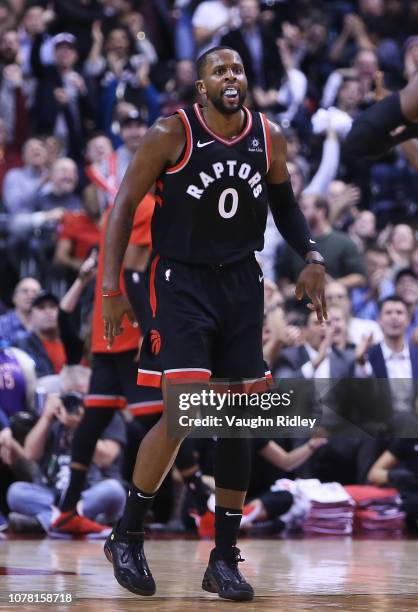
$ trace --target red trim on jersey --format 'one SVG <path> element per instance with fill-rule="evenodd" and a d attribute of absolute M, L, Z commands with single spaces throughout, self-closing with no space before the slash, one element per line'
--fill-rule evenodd
<path fill-rule="evenodd" d="M 156 188 L 160 190 L 161 191 L 163 191 L 164 187 L 163 182 L 161 180 L 157 180 L 156 183 Z"/>
<path fill-rule="evenodd" d="M 165 373 L 166 378 L 172 380 L 172 379 L 183 380 L 209 380 L 211 376 L 211 371 L 204 369 L 196 369 L 188 368 L 190 369 L 185 369 L 165 370 L 164 375 Z"/>
<path fill-rule="evenodd" d="M 267 173 L 271 167 L 272 155 L 271 153 L 272 149 L 270 128 L 267 117 L 262 113 L 260 113 L 265 141 L 266 150 L 267 164 Z"/>
<path fill-rule="evenodd" d="M 145 370 L 138 369 L 137 380 L 137 385 L 144 386 L 157 387 L 161 386 L 162 373 L 160 372 Z"/>
<path fill-rule="evenodd" d="M 194 103 L 193 108 L 197 117 L 202 126 L 209 134 L 222 143 L 228 146 L 232 146 L 243 139 L 250 131 L 252 127 L 252 115 L 250 111 L 244 106 L 243 108 L 247 116 L 247 124 L 243 132 L 234 138 L 226 139 L 222 137 L 216 133 L 210 128 L 205 120 L 201 111 L 198 103 Z"/>
<path fill-rule="evenodd" d="M 126 399 L 122 396 L 108 396 L 108 397 L 101 395 L 88 395 L 84 400 L 84 407 L 98 407 L 119 408 L 123 409 L 126 405 Z"/>
<path fill-rule="evenodd" d="M 162 401 L 158 402 L 146 402 L 128 405 L 129 412 L 134 416 L 139 416 L 151 414 L 157 414 L 163 412 L 163 402 Z"/>
<path fill-rule="evenodd" d="M 153 319 L 156 315 L 157 305 L 157 298 L 155 288 L 155 281 L 156 267 L 161 256 L 156 255 L 151 265 L 150 276 L 150 303 Z"/>
<path fill-rule="evenodd" d="M 193 144 L 192 132 L 190 124 L 186 114 L 183 109 L 179 109 L 178 114 L 183 123 L 186 133 L 186 150 L 184 155 L 182 159 L 174 166 L 168 168 L 164 171 L 169 174 L 175 173 L 179 171 L 185 167 L 189 160 L 192 152 Z"/>
<path fill-rule="evenodd" d="M 156 195 L 155 198 L 155 202 L 160 206 L 164 205 L 163 204 L 163 201 L 161 197 L 158 195 Z"/>

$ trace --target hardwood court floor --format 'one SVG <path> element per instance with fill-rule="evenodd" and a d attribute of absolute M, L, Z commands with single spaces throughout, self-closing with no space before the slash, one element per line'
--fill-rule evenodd
<path fill-rule="evenodd" d="M 150 598 L 136 597 L 120 587 L 113 578 L 112 568 L 103 555 L 102 542 L 37 540 L 0 540 L 0 610 L 32 611 L 49 610 L 83 610 L 102 612 L 122 612 L 132 610 L 144 610 L 194 612 L 233 610 L 260 611 L 339 611 L 396 612 L 418 610 L 418 539 L 387 539 L 357 540 L 349 538 L 317 538 L 294 540 L 246 540 L 241 542 L 242 554 L 247 560 L 242 569 L 256 590 L 257 597 L 253 602 L 239 604 L 224 602 L 200 589 L 200 583 L 212 542 L 179 540 L 147 542 L 147 556 L 157 583 L 157 595 Z M 9 593 L 35 592 L 73 594 L 73 604 L 9 604 Z"/>

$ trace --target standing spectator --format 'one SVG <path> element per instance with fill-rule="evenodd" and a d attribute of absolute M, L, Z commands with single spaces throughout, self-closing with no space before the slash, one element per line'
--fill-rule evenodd
<path fill-rule="evenodd" d="M 81 154 L 83 139 L 88 131 L 93 127 L 93 109 L 88 91 L 82 75 L 76 70 L 78 55 L 75 38 L 71 33 L 63 32 L 56 35 L 53 39 L 54 63 L 49 65 L 43 64 L 40 55 L 41 46 L 43 41 L 42 35 L 38 35 L 35 39 L 32 50 L 31 61 L 33 74 L 38 80 L 34 110 L 34 123 L 39 132 L 56 135 L 64 142 L 67 154 L 77 161 L 81 159 Z"/>
<path fill-rule="evenodd" d="M 66 361 L 65 350 L 59 335 L 58 318 L 58 309 L 59 301 L 53 294 L 47 291 L 41 291 L 32 303 L 30 320 L 32 330 L 30 334 L 25 338 L 16 343 L 18 347 L 23 350 L 31 356 L 35 363 L 37 376 L 41 377 L 55 374 L 59 374 Z"/>
<path fill-rule="evenodd" d="M 28 84 L 25 80 L 20 61 L 19 53 L 17 53 L 13 61 L 5 62 L 0 75 L 0 105 L 2 117 L 5 122 L 7 132 L 8 142 L 14 142 L 15 146 L 19 146 L 19 150 L 28 136 L 30 129 L 27 108 L 27 104 Z M 17 38 L 17 32 L 8 32 L 9 35 Z"/>
<path fill-rule="evenodd" d="M 277 111 L 279 106 L 278 97 L 282 79 L 285 75 L 281 57 L 273 33 L 260 23 L 260 8 L 258 0 L 239 0 L 239 7 L 241 23 L 240 27 L 225 34 L 221 39 L 220 43 L 236 50 L 242 59 L 246 69 L 249 91 L 255 106 L 261 110 L 268 109 Z"/>
<path fill-rule="evenodd" d="M 215 45 L 219 42 L 221 35 L 232 25 L 238 28 L 239 24 L 239 19 L 234 9 L 230 0 L 206 0 L 198 5 L 192 16 L 192 22 L 193 34 L 197 49 L 197 56 L 201 55 L 204 51 Z"/>
<path fill-rule="evenodd" d="M 24 278 L 16 285 L 13 295 L 13 299 L 14 309 L 0 317 L 0 338 L 9 344 L 13 344 L 26 336 L 31 331 L 30 318 L 32 304 L 35 298 L 41 292 L 41 287 L 38 281 L 33 278 Z"/>
<path fill-rule="evenodd" d="M 55 0 L 53 5 L 55 14 L 54 29 L 57 33 L 65 31 L 71 33 L 77 41 L 77 47 L 81 62 L 85 60 L 91 46 L 91 24 L 102 17 L 103 13 L 103 3 L 98 0 Z"/>
<path fill-rule="evenodd" d="M 112 128 L 115 106 L 122 101 L 129 102 L 139 109 L 150 125 L 158 117 L 160 110 L 158 93 L 149 77 L 149 64 L 145 57 L 135 54 L 134 43 L 127 28 L 119 26 L 109 31 L 104 37 L 99 23 L 94 23 L 92 29 L 93 43 L 85 67 L 86 74 L 95 80 L 98 103 L 98 118 L 100 127 L 109 137 L 114 138 Z"/>
<path fill-rule="evenodd" d="M 30 209 L 30 204 L 39 190 L 46 180 L 47 176 L 46 172 L 47 152 L 44 142 L 38 138 L 31 138 L 24 144 L 22 155 L 24 164 L 22 168 L 11 169 L 5 176 L 3 186 L 3 202 L 8 212 L 15 214 L 23 210 Z"/>

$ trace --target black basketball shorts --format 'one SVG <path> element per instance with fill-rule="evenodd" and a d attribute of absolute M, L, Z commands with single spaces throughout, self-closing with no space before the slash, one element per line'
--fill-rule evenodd
<path fill-rule="evenodd" d="M 127 407 L 133 416 L 139 416 L 158 413 L 162 412 L 163 404 L 161 390 L 144 386 L 138 388 L 136 381 L 138 364 L 135 360 L 137 349 L 128 351 L 111 353 L 94 353 L 92 357 L 92 373 L 89 387 L 89 391 L 84 400 L 85 407 L 107 407 L 113 409 L 123 409 Z"/>
<path fill-rule="evenodd" d="M 167 379 L 188 380 L 207 380 L 215 378 L 242 381 L 250 381 L 266 377 L 265 366 L 262 353 L 262 333 L 264 298 L 263 275 L 254 255 L 232 264 L 214 266 L 204 265 L 190 265 L 155 255 L 150 266 L 149 279 L 152 320 L 151 328 L 145 336 L 141 351 L 138 373 L 138 385 L 160 386 L 163 373 Z"/>

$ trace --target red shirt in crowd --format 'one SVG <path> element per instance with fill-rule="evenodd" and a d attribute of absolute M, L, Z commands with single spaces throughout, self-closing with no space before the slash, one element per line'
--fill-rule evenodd
<path fill-rule="evenodd" d="M 72 242 L 73 246 L 72 257 L 83 261 L 88 255 L 92 248 L 98 245 L 100 240 L 100 229 L 98 223 L 92 220 L 90 216 L 83 211 L 69 212 L 69 211 L 64 214 L 61 225 L 60 230 L 59 240 L 66 239 Z"/>

